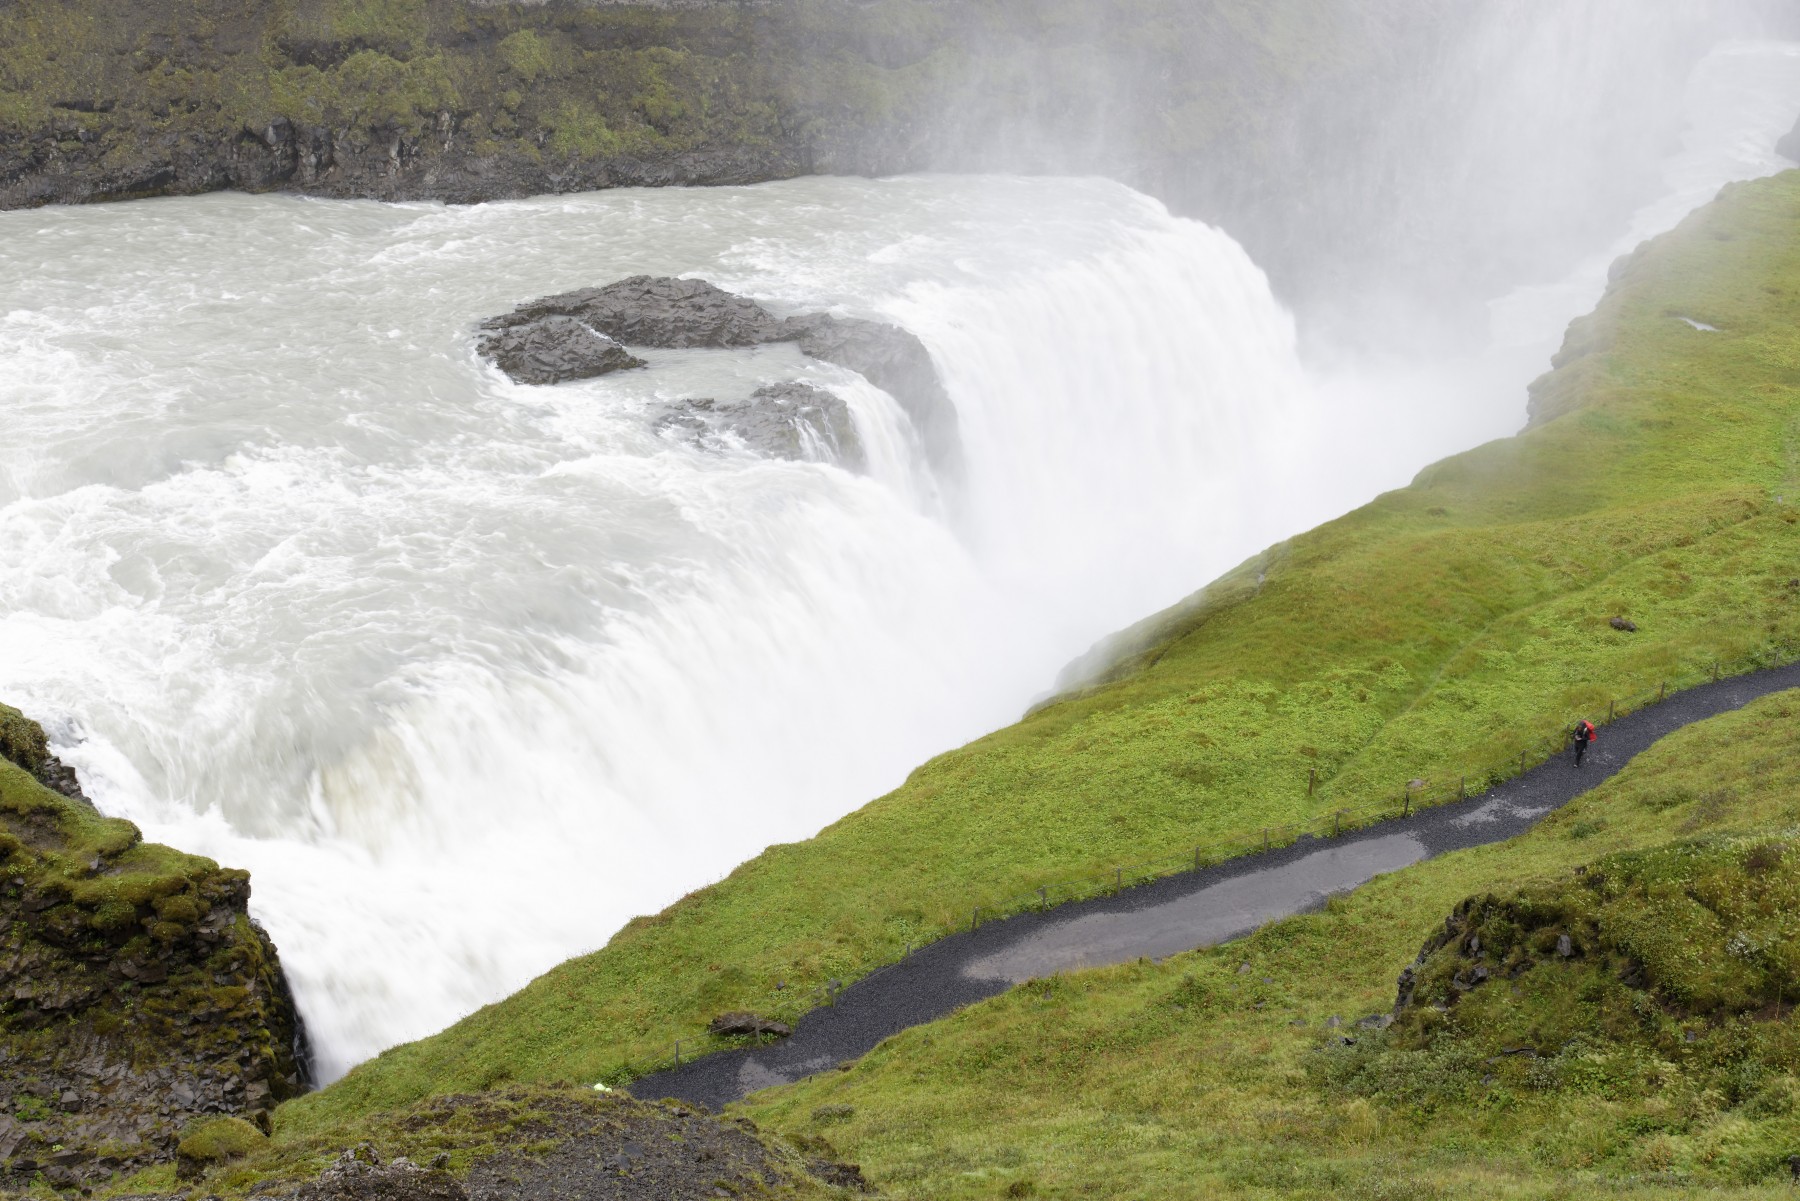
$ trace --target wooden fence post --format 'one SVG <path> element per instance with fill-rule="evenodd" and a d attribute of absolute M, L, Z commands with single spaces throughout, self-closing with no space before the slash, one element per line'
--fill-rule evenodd
<path fill-rule="evenodd" d="M 1316 767 L 1309 769 L 1308 797 L 1313 796 L 1315 791 L 1317 774 Z"/>
<path fill-rule="evenodd" d="M 1664 699 L 1666 692 L 1666 680 L 1659 683 L 1658 703 L 1661 703 Z"/>

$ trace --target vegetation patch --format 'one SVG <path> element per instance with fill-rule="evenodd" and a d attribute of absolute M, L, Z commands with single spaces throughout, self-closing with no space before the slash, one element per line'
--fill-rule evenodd
<path fill-rule="evenodd" d="M 1792 1196 L 1787 1157 L 1800 1152 L 1794 1104 L 1800 1092 L 1788 949 L 1800 931 L 1791 848 L 1800 819 L 1800 693 L 1783 693 L 1669 736 L 1614 779 L 1518 839 L 1419 863 L 1233 944 L 1169 959 L 1040 980 L 884 1042 L 854 1067 L 755 1095 L 739 1107 L 769 1128 L 803 1134 L 821 1129 L 891 1197 L 957 1200 L 1032 1189 L 1028 1196 L 1494 1198 Z M 1390 1028 L 1398 977 L 1409 999 Z"/>

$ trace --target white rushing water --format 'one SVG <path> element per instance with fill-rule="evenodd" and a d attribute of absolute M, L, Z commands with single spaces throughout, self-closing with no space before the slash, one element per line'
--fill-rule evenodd
<path fill-rule="evenodd" d="M 1090 179 L 810 179 L 752 188 L 595 194 L 456 209 L 231 196 L 0 214 L 0 687 L 43 719 L 104 810 L 136 819 L 150 836 L 252 870 L 257 912 L 278 941 L 327 1078 L 391 1043 L 432 1032 L 775 842 L 799 838 L 895 785 L 924 758 L 1011 720 L 1087 644 L 1185 594 L 1260 546 L 1396 483 L 1429 459 L 1519 425 L 1530 364 L 1492 382 L 1493 360 L 1403 365 L 1430 387 L 1387 388 L 1398 367 L 1308 378 L 1290 319 L 1235 242 L 1118 185 Z M 553 389 L 515 386 L 473 354 L 472 323 L 524 299 L 640 272 L 698 275 L 784 310 L 831 306 L 904 324 L 931 348 L 962 420 L 967 487 L 946 505 L 895 403 L 860 379 L 780 346 L 740 352 L 650 352 L 651 369 Z M 654 407 L 687 396 L 743 397 L 762 382 L 809 379 L 849 398 L 874 468 L 865 478 L 829 466 L 707 452 L 655 434 Z M 1776 107 L 1800 112 L 1800 67 L 1790 62 L 1746 105 L 1700 87 L 1694 111 L 1738 113 L 1698 139 L 1717 152 L 1707 186 L 1770 169 Z M 1575 285 L 1508 302 L 1559 326 L 1593 299 Z"/>

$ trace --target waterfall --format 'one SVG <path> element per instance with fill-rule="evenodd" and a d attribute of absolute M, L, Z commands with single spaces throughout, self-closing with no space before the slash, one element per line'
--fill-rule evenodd
<path fill-rule="evenodd" d="M 1387 365 L 1304 368 L 1293 320 L 1231 237 L 1105 180 L 928 177 L 559 197 L 454 209 L 231 195 L 0 215 L 0 688 L 38 715 L 104 810 L 133 818 L 152 837 L 253 871 L 255 911 L 278 941 L 328 1079 L 390 1044 L 432 1032 L 777 842 L 800 838 L 896 785 L 922 760 L 1013 720 L 1086 645 L 1193 589 L 1266 543 L 1356 503 L 1436 456 L 1519 424 L 1525 375 L 1463 407 L 1443 400 L 1488 371 L 1480 357 L 1402 364 L 1430 386 L 1393 390 Z M 967 471 L 953 491 L 923 465 L 901 409 L 866 381 L 785 347 L 646 353 L 649 369 L 546 389 L 513 385 L 473 353 L 472 324 L 523 299 L 641 272 L 699 275 L 785 311 L 829 308 L 904 324 L 930 347 L 960 417 Z M 801 379 L 845 396 L 870 455 L 870 475 L 684 444 L 657 435 L 660 406 L 700 395 L 727 399 Z M 1568 319 L 1579 289 L 1544 300 Z M 1725 173 L 1768 169 L 1739 155 Z"/>

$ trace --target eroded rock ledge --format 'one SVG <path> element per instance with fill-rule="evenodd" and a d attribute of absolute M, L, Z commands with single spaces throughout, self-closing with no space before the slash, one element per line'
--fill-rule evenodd
<path fill-rule="evenodd" d="M 72 772 L 48 755 L 41 730 L 17 711 L 0 706 L 4 757 L 0 759 L 0 1190 L 42 1182 L 63 1188 L 99 1182 L 114 1172 L 171 1160 L 183 1127 L 203 1115 L 237 1115 L 263 1124 L 276 1103 L 301 1091 L 305 1083 L 298 1018 L 272 943 L 248 915 L 249 875 L 142 840 L 135 825 L 101 816 L 79 797 Z"/>
<path fill-rule="evenodd" d="M 531 301 L 481 324 L 479 349 L 519 383 L 552 383 L 604 373 L 587 365 L 607 352 L 602 341 L 624 348 L 679 349 L 728 349 L 790 341 L 807 356 L 854 370 L 895 398 L 913 421 L 934 469 L 954 471 L 959 461 L 957 416 L 924 344 L 910 332 L 882 322 L 817 313 L 779 318 L 757 303 L 701 280 L 637 275 L 603 287 L 582 289 Z M 837 422 L 842 399 L 817 389 L 800 404 L 779 384 L 735 405 L 739 414 L 717 422 L 721 401 L 695 402 L 694 422 L 732 431 L 760 446 L 787 445 L 804 436 L 791 412 L 811 406 L 819 412 L 804 427 L 825 436 Z M 529 345 L 541 348 L 527 368 L 509 353 L 509 348 Z M 765 439 L 771 425 L 786 425 L 787 432 Z M 554 366 L 561 358 L 571 363 L 566 372 Z M 615 371 L 634 365 L 616 359 Z M 840 422 L 848 429 L 847 411 Z"/>

